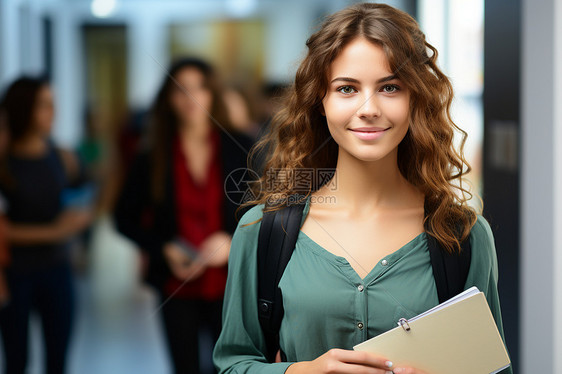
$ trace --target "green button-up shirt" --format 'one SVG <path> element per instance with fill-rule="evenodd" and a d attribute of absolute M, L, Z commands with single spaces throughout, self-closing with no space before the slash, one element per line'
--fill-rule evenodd
<path fill-rule="evenodd" d="M 345 258 L 333 254 L 322 247 L 301 231 L 293 254 L 279 284 L 283 295 L 284 315 L 280 330 L 280 347 L 286 355 L 288 362 L 270 364 L 265 357 L 266 347 L 258 319 L 257 292 L 257 249 L 258 235 L 261 222 L 250 224 L 262 218 L 262 206 L 255 206 L 243 216 L 233 237 L 229 262 L 229 270 L 223 310 L 223 329 L 214 351 L 214 362 L 220 373 L 255 374 L 283 373 L 292 362 L 313 360 L 333 348 L 351 349 L 355 345 L 395 327 L 400 318 L 411 318 L 437 305 L 438 299 L 429 253 L 426 233 L 421 234 L 395 252 L 381 259 L 365 278 L 361 279 Z M 497 287 L 498 274 L 496 253 L 491 229 L 485 219 L 480 215 L 470 235 L 472 253 L 471 264 L 465 288 L 475 286 L 485 294 L 502 337 L 503 331 Z M 303 222 L 309 210 L 308 201 L 303 214 Z M 511 374 L 512 370 L 508 367 L 501 374 Z"/>

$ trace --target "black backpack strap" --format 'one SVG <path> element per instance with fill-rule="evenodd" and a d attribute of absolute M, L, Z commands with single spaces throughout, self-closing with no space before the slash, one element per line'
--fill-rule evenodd
<path fill-rule="evenodd" d="M 428 242 L 431 262 L 439 300 L 439 304 L 451 298 L 464 291 L 464 289 L 470 267 L 471 257 L 471 252 L 470 239 L 468 238 L 461 243 L 461 253 L 450 253 L 440 246 L 437 240 L 432 236 L 428 234 Z"/>
<path fill-rule="evenodd" d="M 268 353 L 267 359 L 273 363 L 279 348 L 279 331 L 284 312 L 281 291 L 278 286 L 280 280 L 294 250 L 300 229 L 304 207 L 304 203 L 298 203 L 276 211 L 265 212 L 262 219 L 258 240 L 258 251 L 257 255 L 258 267 L 258 314 L 260 324 L 265 336 Z"/>

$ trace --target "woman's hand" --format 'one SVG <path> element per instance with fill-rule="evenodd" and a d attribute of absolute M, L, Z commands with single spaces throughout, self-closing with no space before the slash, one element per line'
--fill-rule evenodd
<path fill-rule="evenodd" d="M 93 219 L 92 211 L 85 209 L 69 209 L 64 211 L 60 214 L 55 222 L 55 230 L 58 234 L 59 238 L 63 241 L 79 233 L 87 228 L 91 223 Z"/>
<path fill-rule="evenodd" d="M 323 374 L 390 374 L 393 366 L 392 362 L 385 359 L 366 352 L 362 352 L 338 349 L 332 349 L 327 352 L 313 361 L 299 362 L 293 364 L 287 369 L 286 374 L 308 374 L 312 373 Z M 411 374 L 408 372 L 404 372 L 400 374 Z M 411 373 L 421 374 L 416 371 Z"/>
<path fill-rule="evenodd" d="M 205 264 L 199 257 L 194 259 L 192 258 L 186 253 L 176 244 L 171 241 L 164 246 L 163 250 L 164 256 L 169 266 L 172 273 L 176 278 L 187 281 L 191 281 L 197 279 L 203 273 L 206 268 Z"/>
<path fill-rule="evenodd" d="M 205 239 L 200 246 L 200 251 L 198 257 L 191 257 L 175 243 L 172 242 L 166 243 L 163 249 L 164 256 L 174 276 L 179 279 L 188 281 L 196 279 L 209 267 L 218 267 L 223 266 L 227 263 L 231 242 L 231 236 L 227 233 L 223 231 L 217 231 Z"/>
<path fill-rule="evenodd" d="M 223 231 L 216 231 L 204 240 L 201 246 L 201 260 L 209 267 L 218 267 L 226 265 L 229 255 L 232 236 Z"/>
<path fill-rule="evenodd" d="M 395 374 L 427 374 L 427 373 L 418 369 L 413 368 L 409 367 L 397 367 L 391 370 Z"/>

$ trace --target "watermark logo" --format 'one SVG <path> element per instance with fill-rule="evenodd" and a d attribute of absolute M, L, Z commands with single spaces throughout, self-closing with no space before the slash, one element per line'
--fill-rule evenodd
<path fill-rule="evenodd" d="M 245 168 L 238 168 L 231 172 L 225 180 L 224 187 L 225 194 L 230 201 L 235 204 L 240 205 L 258 198 L 264 187 L 267 194 L 285 190 L 290 186 L 290 190 L 299 195 L 308 195 L 314 186 L 326 186 L 330 192 L 337 190 L 337 176 L 334 168 L 307 168 L 285 169 L 276 169 L 272 168 L 266 171 L 263 186 L 259 180 L 259 176 L 255 171 Z M 279 193 L 275 193 L 269 197 L 270 203 L 285 203 L 290 204 L 296 196 L 285 196 Z"/>
<path fill-rule="evenodd" d="M 326 185 L 332 191 L 336 190 L 337 186 L 337 177 L 333 168 L 307 168 L 285 169 L 273 169 L 273 168 L 266 171 L 265 185 L 266 190 L 271 192 L 279 190 L 281 186 L 291 185 L 294 192 L 303 193 L 309 192 L 312 186 L 321 186 Z"/>
<path fill-rule="evenodd" d="M 241 205 L 249 201 L 256 199 L 260 191 L 256 191 L 251 188 L 252 185 L 258 182 L 259 176 L 255 171 L 245 168 L 238 168 L 229 173 L 224 182 L 224 189 L 226 197 L 234 204 Z"/>

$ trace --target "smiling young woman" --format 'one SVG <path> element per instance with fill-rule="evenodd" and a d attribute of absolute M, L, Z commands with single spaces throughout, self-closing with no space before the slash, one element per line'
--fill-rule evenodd
<path fill-rule="evenodd" d="M 438 304 L 437 290 L 430 260 L 428 241 L 431 235 L 449 252 L 461 251 L 460 241 L 469 240 L 473 252 L 465 288 L 476 286 L 485 293 L 499 330 L 503 334 L 497 286 L 497 263 L 492 233 L 486 220 L 467 205 L 468 192 L 462 186 L 462 178 L 470 169 L 462 154 L 462 146 L 456 150 L 452 139 L 456 130 L 465 135 L 452 121 L 449 112 L 453 95 L 450 82 L 437 66 L 437 51 L 427 42 L 416 21 L 404 12 L 383 4 L 358 4 L 331 15 L 307 41 L 308 53 L 299 68 L 284 107 L 273 120 L 271 131 L 258 146 L 270 151 L 254 207 L 243 216 L 232 241 L 223 317 L 223 329 L 214 352 L 215 364 L 221 373 L 320 373 L 425 374 L 420 368 L 396 367 L 386 358 L 351 350 L 354 345 L 394 328 L 399 317 L 410 318 Z M 279 346 L 287 362 L 269 362 L 266 342 L 258 320 L 257 289 L 257 258 L 258 236 L 264 212 L 284 208 L 295 195 L 304 193 L 305 205 L 301 227 L 292 256 L 279 282 L 284 312 L 279 334 Z M 333 169 L 332 179 L 298 177 L 308 175 L 299 171 Z"/>

